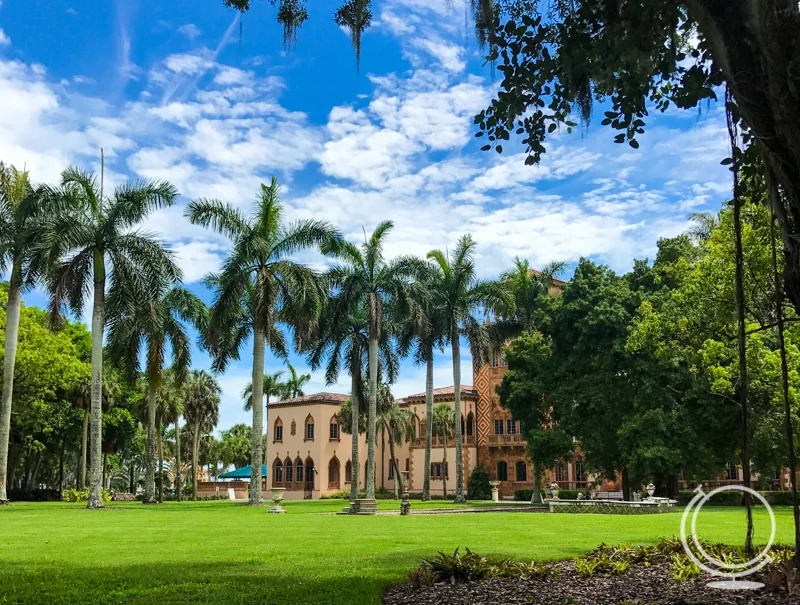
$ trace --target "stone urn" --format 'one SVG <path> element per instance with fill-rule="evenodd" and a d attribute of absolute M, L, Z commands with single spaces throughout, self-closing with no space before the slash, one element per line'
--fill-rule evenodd
<path fill-rule="evenodd" d="M 268 511 L 268 513 L 282 514 L 287 512 L 280 505 L 280 503 L 283 499 L 283 494 L 286 488 L 276 487 L 272 488 L 272 497 L 273 505 Z"/>
<path fill-rule="evenodd" d="M 645 489 L 648 495 L 651 499 L 653 497 L 656 489 L 655 485 L 651 482 L 649 482 Z"/>
<path fill-rule="evenodd" d="M 552 495 L 552 499 L 557 500 L 559 499 L 559 494 L 560 488 L 558 484 L 559 483 L 553 482 L 550 486 L 550 490 Z"/>
<path fill-rule="evenodd" d="M 500 481 L 490 481 L 489 484 L 491 488 L 492 492 L 492 502 L 499 502 L 499 491 L 498 486 L 500 485 Z"/>

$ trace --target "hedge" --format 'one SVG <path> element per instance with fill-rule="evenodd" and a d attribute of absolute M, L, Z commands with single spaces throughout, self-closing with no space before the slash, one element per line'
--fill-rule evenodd
<path fill-rule="evenodd" d="M 11 501 L 24 502 L 57 502 L 62 500 L 62 495 L 61 491 L 54 489 L 35 489 L 31 490 L 17 489 L 12 489 L 7 492 L 8 499 Z"/>
<path fill-rule="evenodd" d="M 514 499 L 518 501 L 530 501 L 533 491 L 532 489 L 517 489 L 515 493 Z M 559 499 L 563 499 L 568 500 L 573 499 L 577 499 L 580 492 L 580 490 L 575 490 L 561 489 L 559 492 Z M 584 496 L 588 499 L 590 494 L 589 492 L 583 491 Z"/>
<path fill-rule="evenodd" d="M 706 505 L 735 506 L 742 505 L 743 493 L 736 491 L 719 492 L 710 498 Z M 770 505 L 792 505 L 792 491 L 765 491 L 760 493 Z M 686 490 L 679 493 L 677 500 L 680 505 L 688 505 L 691 500 L 697 494 L 693 491 Z M 753 504 L 758 505 L 761 503 L 757 500 L 753 498 Z"/>

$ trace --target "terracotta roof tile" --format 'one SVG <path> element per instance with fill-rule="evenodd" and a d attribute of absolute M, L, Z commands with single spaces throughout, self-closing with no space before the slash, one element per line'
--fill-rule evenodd
<path fill-rule="evenodd" d="M 270 402 L 269 407 L 279 407 L 317 403 L 332 404 L 339 405 L 349 399 L 350 395 L 328 392 L 319 392 L 301 397 Z"/>
<path fill-rule="evenodd" d="M 461 385 L 461 397 L 473 398 L 477 398 L 478 395 L 475 387 L 471 385 Z M 434 397 L 445 396 L 454 396 L 454 386 L 449 386 L 447 387 L 435 388 L 433 391 Z M 407 402 L 413 400 L 425 400 L 426 392 L 410 395 L 402 399 L 398 400 L 398 402 Z"/>

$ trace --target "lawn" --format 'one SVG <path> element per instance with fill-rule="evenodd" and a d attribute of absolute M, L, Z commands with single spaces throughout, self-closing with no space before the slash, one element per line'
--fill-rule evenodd
<path fill-rule="evenodd" d="M 81 505 L 55 503 L 39 504 L 17 503 L 0 509 L 0 604 L 151 604 L 280 605 L 303 603 L 352 605 L 378 603 L 382 587 L 405 576 L 425 556 L 466 546 L 481 553 L 511 555 L 528 559 L 551 559 L 578 555 L 602 543 L 644 543 L 679 534 L 680 514 L 625 516 L 492 513 L 405 517 L 354 517 L 323 514 L 340 510 L 342 501 L 287 502 L 287 515 L 268 515 L 265 508 L 250 508 L 229 502 L 170 503 L 148 508 L 137 503 L 116 503 L 101 511 L 86 511 Z M 742 542 L 744 514 L 740 509 L 705 508 L 698 529 L 703 537 L 735 544 Z M 778 541 L 789 542 L 792 536 L 791 509 L 777 509 Z M 756 511 L 757 540 L 765 541 L 770 526 L 764 511 Z M 380 502 L 383 508 L 397 508 L 397 502 Z"/>

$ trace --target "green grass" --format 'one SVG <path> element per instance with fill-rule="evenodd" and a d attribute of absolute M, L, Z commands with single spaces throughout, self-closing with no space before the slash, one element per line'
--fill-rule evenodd
<path fill-rule="evenodd" d="M 633 516 L 497 513 L 406 517 L 356 517 L 315 514 L 341 510 L 343 501 L 286 502 L 287 515 L 268 515 L 265 508 L 250 508 L 225 501 L 173 503 L 150 507 L 134 503 L 116 503 L 101 511 L 86 511 L 80 504 L 14 504 L 0 509 L 0 604 L 147 604 L 284 605 L 288 603 L 361 604 L 379 603 L 380 592 L 387 584 L 401 579 L 426 556 L 466 546 L 483 554 L 512 555 L 526 559 L 553 559 L 578 555 L 602 543 L 645 543 L 679 534 L 680 514 Z M 704 508 L 700 530 L 702 537 L 737 545 L 742 542 L 744 516 L 741 509 Z M 792 525 L 790 509 L 777 509 L 778 541 L 792 541 Z M 757 540 L 765 541 L 769 524 L 764 511 L 756 511 Z M 399 503 L 382 500 L 380 508 L 395 508 Z M 441 506 L 445 503 L 433 502 L 426 506 Z"/>

